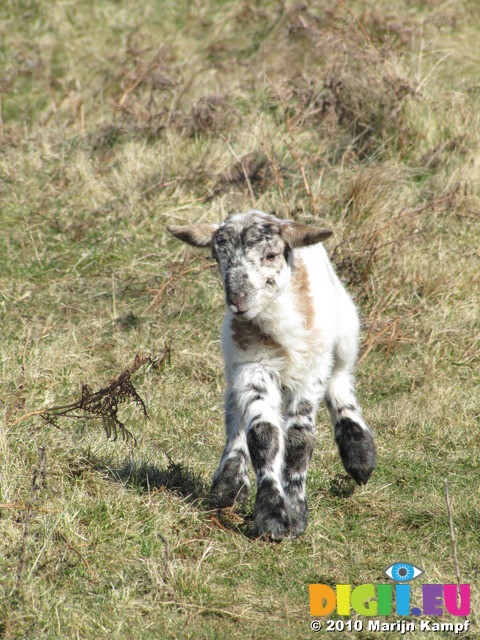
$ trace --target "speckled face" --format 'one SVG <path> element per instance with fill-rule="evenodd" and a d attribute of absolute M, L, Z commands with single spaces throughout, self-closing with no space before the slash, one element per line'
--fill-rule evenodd
<path fill-rule="evenodd" d="M 271 216 L 256 214 L 236 215 L 228 219 L 214 234 L 212 245 L 212 255 L 218 262 L 226 296 L 226 304 L 236 316 L 250 320 L 263 310 L 270 300 L 283 292 L 287 279 L 287 263 L 289 247 L 280 235 L 281 223 Z"/>

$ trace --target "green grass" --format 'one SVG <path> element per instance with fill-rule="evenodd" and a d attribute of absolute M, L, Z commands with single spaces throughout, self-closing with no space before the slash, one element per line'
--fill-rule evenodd
<path fill-rule="evenodd" d="M 0 327 L 0 638 L 310 638 L 308 583 L 380 583 L 386 566 L 405 559 L 425 570 L 424 582 L 456 582 L 443 481 L 448 479 L 461 581 L 472 584 L 472 630 L 462 637 L 478 638 L 480 497 L 479 490 L 480 235 L 478 46 L 480 15 L 474 1 L 306 3 L 146 2 L 5 1 L 0 8 Z M 224 514 L 210 510 L 207 491 L 223 447 L 223 380 L 219 338 L 224 304 L 221 286 L 209 256 L 179 245 L 165 232 L 165 224 L 220 219 L 252 206 L 304 221 L 318 220 L 335 230 L 326 247 L 360 308 L 363 321 L 362 358 L 358 368 L 358 393 L 378 444 L 378 468 L 367 486 L 352 494 L 336 477 L 342 470 L 325 410 L 319 412 L 317 445 L 307 480 L 311 522 L 304 537 L 274 545 L 252 539 L 253 493 L 244 507 Z M 120 417 L 137 438 L 137 445 L 106 439 L 99 421 L 59 420 L 58 429 L 37 417 L 21 420 L 29 412 L 78 399 L 83 382 L 96 390 L 120 373 L 140 351 L 157 355 L 171 345 L 170 359 L 162 369 L 143 367 L 133 381 L 148 407 L 148 421 L 133 407 L 122 407 Z M 251 193 L 235 155 L 241 158 L 250 181 Z M 337 637 L 359 637 L 352 630 Z"/>

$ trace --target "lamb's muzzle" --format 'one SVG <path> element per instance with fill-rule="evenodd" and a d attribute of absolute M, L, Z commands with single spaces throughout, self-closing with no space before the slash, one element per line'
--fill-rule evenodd
<path fill-rule="evenodd" d="M 345 469 L 359 485 L 367 482 L 376 464 L 376 451 L 372 433 L 364 421 L 355 395 L 353 373 L 358 351 L 359 324 L 356 308 L 334 271 L 321 242 L 332 234 L 328 229 L 282 220 L 258 211 L 230 216 L 223 224 L 199 224 L 166 227 L 174 236 L 194 246 L 211 247 L 213 257 L 218 261 L 227 307 L 222 336 L 227 386 L 225 405 L 226 445 L 213 481 L 211 492 L 212 503 L 221 507 L 231 505 L 246 495 L 249 487 L 247 464 L 250 458 L 256 475 L 255 530 L 257 535 L 275 539 L 302 534 L 307 525 L 308 507 L 305 495 L 305 480 L 315 441 L 315 418 L 320 401 L 325 400 L 334 428 L 335 437 Z"/>

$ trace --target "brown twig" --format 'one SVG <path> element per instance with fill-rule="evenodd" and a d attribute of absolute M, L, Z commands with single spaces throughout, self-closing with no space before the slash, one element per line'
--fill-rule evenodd
<path fill-rule="evenodd" d="M 48 407 L 46 408 L 29 412 L 16 419 L 14 422 L 10 423 L 9 428 L 16 426 L 21 423 L 30 418 L 35 416 L 44 415 L 48 413 L 50 408 Z"/>
<path fill-rule="evenodd" d="M 19 556 L 19 561 L 17 569 L 17 578 L 13 593 L 18 593 L 20 589 L 22 578 L 25 561 L 25 554 L 26 542 L 31 515 L 31 507 L 29 506 L 26 513 L 24 524 L 24 529 L 22 539 L 22 543 Z"/>
<path fill-rule="evenodd" d="M 387 289 L 382 296 L 379 302 L 374 316 L 369 329 L 367 336 L 365 340 L 364 345 L 365 346 L 367 345 L 370 339 L 373 329 L 380 314 L 384 309 L 386 305 L 383 304 L 386 300 L 388 296 L 391 292 Z"/>
<path fill-rule="evenodd" d="M 152 301 L 145 310 L 146 313 L 152 310 L 160 304 L 162 300 L 166 290 L 169 285 L 174 281 L 175 277 L 176 276 L 172 275 L 165 281 L 157 293 Z"/>
<path fill-rule="evenodd" d="M 289 143 L 285 135 L 282 132 L 282 137 L 292 157 L 296 163 L 300 170 L 303 180 L 306 193 L 309 199 L 313 215 L 314 214 L 315 216 L 317 212 L 314 197 L 309 187 L 305 172 L 304 166 L 303 166 L 294 150 L 293 145 Z M 287 121 L 287 127 L 293 142 L 294 139 L 290 127 L 288 120 Z"/>
<path fill-rule="evenodd" d="M 56 509 L 49 509 L 37 507 L 33 505 L 29 504 L 25 504 L 10 502 L 6 503 L 0 504 L 0 509 L 22 510 L 26 510 L 30 509 L 37 512 L 44 513 L 56 513 L 59 511 Z"/>
<path fill-rule="evenodd" d="M 371 248 L 369 257 L 362 276 L 362 284 L 365 284 L 367 282 L 368 276 L 375 258 L 378 248 L 379 247 L 375 245 Z"/>
<path fill-rule="evenodd" d="M 253 207 L 257 206 L 253 190 L 249 176 L 245 166 L 241 159 L 240 159 L 231 146 L 224 136 L 220 136 L 220 137 L 226 145 L 229 150 L 235 159 L 240 165 L 246 181 L 250 196 Z"/>
<path fill-rule="evenodd" d="M 162 300 L 169 285 L 177 279 L 182 277 L 193 271 L 197 271 L 201 272 L 213 267 L 217 266 L 217 262 L 210 262 L 205 265 L 201 267 L 195 266 L 184 270 L 179 273 L 172 273 L 168 278 L 162 285 L 156 294 L 152 301 L 145 310 L 146 313 L 151 311 L 160 304 Z"/>
<path fill-rule="evenodd" d="M 24 522 L 24 527 L 17 571 L 17 577 L 15 586 L 12 593 L 19 593 L 25 564 L 25 556 L 26 544 L 31 518 L 32 511 L 36 510 L 33 504 L 35 496 L 39 489 L 37 478 L 39 475 L 41 479 L 41 484 L 43 488 L 46 486 L 45 477 L 46 456 L 44 447 L 40 447 L 38 450 L 37 463 L 33 469 L 30 487 L 30 504 L 26 505 L 26 512 Z"/>
<path fill-rule="evenodd" d="M 69 550 L 73 551 L 81 560 L 85 566 L 90 576 L 89 580 L 95 584 L 98 584 L 98 579 L 91 567 L 88 561 L 85 557 L 75 545 L 69 541 L 63 533 L 57 531 L 56 533 L 58 537 L 64 541 L 67 546 Z"/>
<path fill-rule="evenodd" d="M 444 482 L 445 486 L 445 496 L 449 521 L 450 536 L 452 543 L 452 552 L 457 583 L 458 589 L 457 594 L 457 598 L 460 591 L 460 579 L 459 570 L 456 551 L 456 543 L 453 522 L 450 504 L 448 490 L 448 481 L 446 478 Z"/>
<path fill-rule="evenodd" d="M 274 152 L 272 147 L 272 154 L 270 154 L 266 141 L 266 135 L 263 130 L 263 135 L 264 139 L 262 145 L 269 161 L 272 167 L 274 174 L 276 183 L 280 191 L 288 217 L 288 218 L 292 218 L 290 207 L 289 207 L 284 184 L 283 178 L 280 171 L 274 158 Z"/>
<path fill-rule="evenodd" d="M 165 570 L 167 571 L 170 567 L 169 542 L 168 544 L 168 542 L 164 536 L 159 532 L 157 532 L 157 534 L 160 539 L 163 543 L 165 547 Z"/>
<path fill-rule="evenodd" d="M 360 357 L 357 362 L 357 366 L 359 365 L 373 348 L 378 339 L 383 335 L 390 329 L 398 322 L 398 318 L 397 318 L 378 333 L 370 340 L 370 343 Z"/>
<path fill-rule="evenodd" d="M 373 46 L 371 39 L 367 31 L 360 21 L 349 8 L 345 6 L 344 0 L 338 0 L 338 5 L 350 16 L 361 32 L 365 40 L 362 44 L 368 43 L 369 46 Z"/>
<path fill-rule="evenodd" d="M 126 88 L 123 94 L 117 104 L 117 108 L 121 108 L 125 102 L 127 98 L 143 81 L 148 73 L 151 69 L 156 63 L 159 58 L 158 52 L 148 64 L 140 75 L 130 86 Z"/>
<path fill-rule="evenodd" d="M 394 322 L 392 332 L 388 342 L 386 354 L 385 359 L 386 360 L 388 359 L 391 349 L 398 324 L 400 319 L 398 317 Z"/>
<path fill-rule="evenodd" d="M 216 526 L 220 528 L 224 531 L 230 533 L 232 532 L 226 527 L 213 515 L 212 516 L 211 514 L 210 519 Z"/>
<path fill-rule="evenodd" d="M 2 97 L 0 93 L 0 143 L 2 143 L 3 142 L 4 126 L 2 114 Z"/>

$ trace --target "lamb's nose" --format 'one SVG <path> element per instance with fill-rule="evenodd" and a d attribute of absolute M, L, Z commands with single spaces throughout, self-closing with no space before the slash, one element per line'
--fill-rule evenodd
<path fill-rule="evenodd" d="M 240 292 L 232 296 L 233 295 L 228 296 L 227 301 L 228 305 L 234 313 L 243 313 L 247 310 L 246 297 L 246 292 Z"/>

